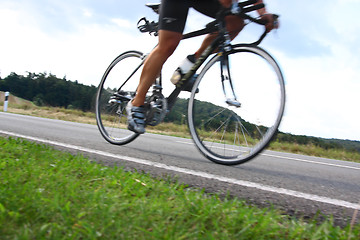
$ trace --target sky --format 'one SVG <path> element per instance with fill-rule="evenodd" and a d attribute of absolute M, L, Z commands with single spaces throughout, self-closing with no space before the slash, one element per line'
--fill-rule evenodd
<path fill-rule="evenodd" d="M 358 16 L 360 0 L 310 0 L 298 1 L 276 0 L 265 0 L 268 12 L 280 14 L 280 29 L 270 34 L 261 45 L 277 60 L 285 77 L 287 94 L 286 111 L 279 130 L 298 135 L 355 140 L 360 141 L 360 113 L 359 109 L 360 99 L 360 23 Z M 155 37 L 139 32 L 136 27 L 137 21 L 144 16 L 151 20 L 157 20 L 157 15 L 144 5 L 150 1 L 142 0 L 127 1 L 118 0 L 0 0 L 0 75 L 3 79 L 12 72 L 25 75 L 29 72 L 38 73 L 49 73 L 88 85 L 98 85 L 106 68 L 117 55 L 128 50 L 138 50 L 149 53 L 158 41 Z M 194 52 L 200 45 L 202 37 L 183 41 L 164 67 L 164 77 L 170 77 L 172 72 L 186 55 Z M 191 9 L 185 31 L 198 30 L 211 20 Z M 246 27 L 233 42 L 254 41 L 263 29 L 253 24 Z M 171 89 L 169 81 L 164 83 L 166 89 Z M 149 2 L 159 2 L 159 0 L 152 0 Z"/>

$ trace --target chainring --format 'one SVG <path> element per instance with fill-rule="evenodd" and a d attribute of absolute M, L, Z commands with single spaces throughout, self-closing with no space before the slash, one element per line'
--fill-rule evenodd
<path fill-rule="evenodd" d="M 146 124 L 151 126 L 155 126 L 161 123 L 164 119 L 167 113 L 168 109 L 167 99 L 163 96 L 163 94 L 159 92 L 156 92 L 148 99 L 147 104 L 147 110 L 148 108 L 146 115 Z"/>

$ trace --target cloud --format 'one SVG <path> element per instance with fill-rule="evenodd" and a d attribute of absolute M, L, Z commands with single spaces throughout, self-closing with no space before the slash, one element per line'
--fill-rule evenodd
<path fill-rule="evenodd" d="M 121 28 L 129 28 L 134 27 L 135 24 L 134 24 L 128 20 L 125 19 L 115 18 L 111 20 L 112 22 L 116 24 Z"/>
<path fill-rule="evenodd" d="M 268 3 L 268 11 L 280 14 L 281 27 L 277 34 L 270 34 L 260 46 L 272 54 L 279 63 L 285 76 L 287 93 L 287 109 L 281 129 L 282 131 L 316 136 L 343 138 L 359 140 L 360 132 L 358 125 L 360 118 L 358 109 L 360 85 L 358 80 L 360 73 L 360 49 L 358 45 L 360 38 L 358 31 L 360 23 L 357 19 L 357 10 L 360 6 L 357 0 L 306 1 L 288 1 L 274 0 Z M 146 34 L 140 34 L 136 28 L 136 21 L 145 15 L 151 20 L 157 20 L 157 15 L 143 5 L 148 1 L 140 0 L 127 2 L 110 0 L 85 2 L 77 0 L 73 1 L 39 0 L 29 1 L 21 0 L 17 1 L 3 0 L 0 3 L 0 29 L 1 33 L 0 58 L 0 67 L 1 77 L 6 77 L 12 71 L 22 75 L 25 71 L 36 72 L 50 72 L 60 77 L 66 76 L 70 80 L 77 80 L 82 83 L 97 85 L 106 68 L 117 55 L 131 49 L 149 52 L 156 45 L 157 39 Z M 166 94 L 173 89 L 171 83 L 167 80 L 185 56 L 196 51 L 204 38 L 200 37 L 182 42 L 177 50 L 164 67 L 164 86 Z M 202 28 L 211 19 L 190 10 L 186 31 Z M 256 40 L 263 29 L 259 26 L 249 25 L 236 41 Z"/>
<path fill-rule="evenodd" d="M 88 9 L 83 9 L 83 16 L 88 17 L 92 17 L 93 15 L 92 11 Z"/>
<path fill-rule="evenodd" d="M 73 24 L 76 31 L 63 32 L 60 28 L 49 32 L 45 30 L 41 24 L 35 19 L 27 13 L 19 10 L 0 9 L 0 28 L 3 33 L 2 43 L 0 47 L 1 56 L 0 61 L 0 66 L 1 76 L 4 77 L 13 72 L 24 75 L 25 71 L 36 72 L 50 72 L 60 77 L 66 76 L 71 80 L 77 80 L 83 83 L 97 85 L 103 73 L 110 62 L 119 54 L 124 51 L 131 49 L 136 49 L 148 51 L 155 45 L 155 38 L 150 38 L 144 35 L 132 36 L 133 31 L 119 29 L 117 24 L 112 23 L 111 19 L 107 20 L 110 24 L 105 25 L 86 22 L 77 22 Z M 122 25 L 129 27 L 129 23 L 123 20 Z"/>
<path fill-rule="evenodd" d="M 356 105 L 360 100 L 360 96 L 358 92 L 360 89 L 360 84 L 357 80 L 358 70 L 351 65 L 346 65 L 348 55 L 331 56 L 296 59 L 289 58 L 280 53 L 276 53 L 282 66 L 286 81 L 287 101 L 287 108 L 282 127 L 282 131 L 308 135 L 321 136 L 331 138 L 340 138 L 359 139 L 360 134 L 360 130 L 357 126 L 360 119 L 360 114 L 356 109 Z"/>

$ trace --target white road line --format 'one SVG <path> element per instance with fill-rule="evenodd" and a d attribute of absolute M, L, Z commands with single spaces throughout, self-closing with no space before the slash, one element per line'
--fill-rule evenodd
<path fill-rule="evenodd" d="M 229 178 L 203 172 L 164 164 L 141 159 L 124 156 L 120 156 L 110 153 L 102 151 L 96 150 L 59 142 L 24 135 L 0 130 L 0 134 L 16 137 L 38 142 L 80 151 L 112 158 L 141 164 L 159 168 L 168 170 L 180 173 L 187 174 L 208 179 L 216 180 L 221 182 L 239 185 L 240 186 L 258 189 L 264 191 L 295 197 L 318 202 L 325 203 L 341 207 L 352 209 L 356 209 L 360 210 L 360 204 L 357 204 L 341 200 L 329 198 L 311 194 L 280 188 L 265 185 L 252 182 Z"/>
<path fill-rule="evenodd" d="M 272 157 L 277 158 L 285 159 L 289 160 L 302 162 L 314 164 L 329 166 L 343 168 L 356 170 L 360 170 L 360 167 L 356 167 L 344 165 L 335 164 L 322 162 L 315 161 L 302 159 L 294 158 L 283 156 L 274 155 L 263 153 L 260 154 L 260 155 Z M 189 142 L 179 141 L 175 141 L 182 144 L 192 145 L 195 143 Z M 232 151 L 241 151 L 233 149 L 235 150 Z"/>

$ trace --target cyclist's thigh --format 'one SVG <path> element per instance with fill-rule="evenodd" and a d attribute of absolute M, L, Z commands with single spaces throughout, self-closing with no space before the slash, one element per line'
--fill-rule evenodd
<path fill-rule="evenodd" d="M 192 5 L 191 5 L 194 9 L 207 16 L 214 18 L 216 18 L 216 16 L 218 12 L 221 8 L 221 5 L 218 0 L 192 0 Z"/>
<path fill-rule="evenodd" d="M 210 17 L 215 18 L 222 7 L 222 6 L 218 0 L 192 0 L 192 7 L 201 13 Z M 244 26 L 244 21 L 241 17 L 237 16 L 231 16 L 231 15 L 226 17 L 227 26 L 227 30 L 236 34 L 240 31 L 241 31 Z"/>
<path fill-rule="evenodd" d="M 165 30 L 182 33 L 184 29 L 189 9 L 191 5 L 191 0 L 162 0 L 161 3 L 159 21 L 159 29 L 161 30 Z"/>

